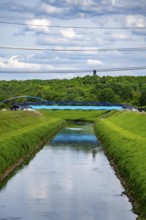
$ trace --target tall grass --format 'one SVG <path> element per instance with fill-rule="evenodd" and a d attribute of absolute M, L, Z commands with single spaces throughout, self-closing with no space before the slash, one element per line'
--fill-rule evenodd
<path fill-rule="evenodd" d="M 53 133 L 62 127 L 64 123 L 64 120 L 71 120 L 94 121 L 98 116 L 103 114 L 105 111 L 79 111 L 81 110 L 75 111 L 47 111 L 44 110 L 40 111 L 34 111 L 30 112 L 26 111 L 17 111 L 12 112 L 8 111 L 4 112 L 0 111 L 0 179 L 3 175 L 3 174 L 19 160 L 32 151 L 36 148 L 36 146 L 43 142 L 46 138 L 50 137 Z"/>
<path fill-rule="evenodd" d="M 0 120 L 1 124 L 0 129 L 0 177 L 12 166 L 16 163 L 22 158 L 24 157 L 32 151 L 39 145 L 43 143 L 44 141 L 50 137 L 59 129 L 63 126 L 64 121 L 61 119 L 57 119 L 50 117 L 46 117 L 42 115 L 38 112 L 29 112 L 19 111 L 17 112 L 0 112 Z"/>
<path fill-rule="evenodd" d="M 136 207 L 139 212 L 144 219 L 146 219 L 146 125 L 145 127 L 146 121 L 146 116 L 139 113 L 129 112 L 118 112 L 113 114 L 108 117 L 97 120 L 95 128 L 96 133 L 102 142 L 109 156 L 111 157 L 123 178 L 126 182 L 130 193 L 133 197 L 137 203 Z"/>

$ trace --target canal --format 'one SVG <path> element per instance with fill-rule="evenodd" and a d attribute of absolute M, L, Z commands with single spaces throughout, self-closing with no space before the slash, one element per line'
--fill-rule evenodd
<path fill-rule="evenodd" d="M 132 211 L 132 206 L 127 197 L 123 192 L 124 190 L 112 167 L 110 165 L 99 143 L 94 134 L 93 127 L 91 124 L 70 124 L 60 132 L 56 136 L 53 140 L 41 149 L 32 159 L 29 163 L 25 164 L 9 179 L 5 185 L 1 186 L 0 193 L 0 220 L 83 220 L 136 220 L 136 216 Z"/>

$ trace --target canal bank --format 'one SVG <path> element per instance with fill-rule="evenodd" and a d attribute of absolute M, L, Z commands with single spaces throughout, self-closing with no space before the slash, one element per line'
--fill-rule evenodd
<path fill-rule="evenodd" d="M 22 133 L 21 129 L 23 125 L 25 127 L 25 131 L 27 130 L 30 135 L 26 136 L 26 135 L 23 136 L 25 141 L 30 141 L 25 138 L 27 137 L 31 137 L 31 132 L 29 132 L 28 128 L 28 124 L 30 125 L 31 124 L 30 128 L 32 129 L 36 128 L 45 123 L 46 127 L 48 122 L 49 123 L 54 122 L 51 120 L 58 120 L 55 122 L 61 123 L 61 127 L 62 126 L 64 122 L 61 120 L 67 120 L 72 119 L 76 121 L 86 120 L 91 121 L 96 121 L 98 117 L 99 118 L 100 118 L 96 125 L 97 125 L 98 129 L 96 129 L 96 134 L 98 134 L 101 140 L 104 144 L 103 146 L 105 147 L 105 144 L 110 144 L 112 145 L 110 141 L 111 141 L 110 135 L 111 135 L 106 129 L 104 130 L 101 123 L 102 121 L 102 123 L 106 121 L 105 119 L 107 118 L 107 122 L 110 117 L 108 116 L 112 116 L 128 114 L 127 118 L 133 122 L 133 118 L 130 116 L 133 114 L 137 114 L 135 119 L 136 123 L 137 124 L 136 118 L 139 121 L 143 121 L 145 124 L 144 118 L 140 119 L 141 115 L 137 113 L 126 113 L 110 111 L 104 112 L 106 111 L 86 111 L 88 112 L 77 110 L 79 111 L 70 111 L 64 110 L 66 111 L 41 111 L 41 113 L 37 112 L 35 116 L 33 115 L 33 119 L 31 123 L 27 121 L 27 117 L 25 117 L 25 122 L 24 120 L 20 121 L 19 114 L 20 113 L 14 113 L 15 115 L 14 119 L 19 121 L 16 126 L 18 130 L 20 129 Z M 117 156 L 111 155 L 108 153 L 108 157 L 110 155 L 110 160 L 117 158 L 119 159 L 118 156 L 122 158 L 124 154 L 122 155 L 120 150 L 117 148 Z M 139 129 L 139 135 L 145 135 L 145 130 L 141 123 L 140 125 L 139 123 L 138 131 Z M 6 133 L 12 134 L 11 130 L 7 131 L 6 132 L 4 128 L 0 128 L 2 129 L 6 139 L 5 140 L 5 144 L 8 139 Z M 133 145 L 138 146 L 142 139 L 137 138 L 136 142 L 134 138 L 134 140 Z M 120 130 L 117 130 L 117 131 L 112 138 L 116 141 L 116 137 L 120 134 Z M 127 124 L 132 125 L 134 126 L 129 128 L 135 130 L 136 125 L 131 123 L 127 120 Z M 124 125 L 126 120 L 126 117 L 125 116 L 121 118 L 121 122 L 122 121 Z M 133 171 L 135 167 L 135 162 L 131 158 L 131 163 L 133 167 L 134 165 Z M 17 138 L 17 142 L 15 142 L 15 146 L 20 140 L 23 140 L 19 138 L 19 132 Z M 92 149 L 92 155 L 94 155 L 96 150 L 96 148 Z M 139 154 L 138 152 L 138 155 L 135 147 L 135 149 L 135 153 L 136 151 L 135 157 L 136 159 Z M 127 136 L 123 136 L 126 134 L 123 134 L 122 139 L 126 140 Z M 115 142 L 116 146 L 118 147 L 120 142 L 119 141 Z M 141 195 L 146 195 L 142 192 L 146 192 L 142 188 Z M 17 133 L 16 131 L 11 137 L 15 137 Z M 46 135 L 48 131 L 49 127 L 43 130 L 46 130 Z M 133 137 L 137 137 L 135 132 L 132 136 Z M 8 156 L 12 157 L 11 151 L 7 154 L 11 154 Z M 121 175 L 121 171 L 119 167 L 118 166 L 118 171 L 120 171 L 120 175 Z M 41 121 L 36 117 L 40 117 L 41 115 Z M 129 188 L 131 191 L 131 186 L 129 183 Z M 6 115 L 6 119 L 8 119 L 8 115 Z M 59 118 L 59 117 L 63 119 L 55 119 L 55 118 Z M 9 130 L 11 126 L 7 126 Z M 101 131 L 97 131 L 97 130 L 101 128 Z M 109 143 L 105 141 L 109 139 Z M 143 205 L 145 211 L 145 203 L 144 201 L 144 207 Z M 35 114 L 33 113 L 26 113 L 28 114 Z M 40 132 L 38 132 L 38 137 L 40 134 Z M 24 141 L 23 146 L 25 146 L 25 142 Z M 128 164 L 128 157 L 126 163 Z M 14 129 L 14 125 L 12 129 L 13 131 Z M 125 179 L 124 175 L 122 179 Z M 139 213 L 143 213 L 140 210 Z M 132 177 L 129 173 L 130 178 Z M 20 114 L 26 114 L 24 113 L 20 112 L 22 113 Z M 50 125 L 50 130 L 51 128 L 51 123 Z M 108 129 L 110 132 L 110 127 Z M 129 140 L 129 138 L 127 142 L 128 144 Z M 143 153 L 143 159 L 144 157 L 145 153 L 144 155 Z M 137 177 L 140 174 L 138 173 Z M 114 122 L 117 123 L 117 121 Z M 138 160 L 137 163 L 139 163 Z M 86 143 L 87 139 L 85 142 Z M 143 163 L 144 165 L 144 160 Z"/>
<path fill-rule="evenodd" d="M 95 131 L 99 138 L 112 164 L 115 168 L 123 183 L 126 188 L 130 198 L 133 203 L 135 209 L 139 214 L 142 220 L 146 219 L 146 210 L 145 206 L 146 202 L 146 164 L 145 160 L 146 150 L 145 125 L 146 119 L 144 115 L 138 113 L 130 112 L 123 112 L 119 113 L 107 115 L 97 120 L 95 127 Z"/>
<path fill-rule="evenodd" d="M 0 180 L 4 179 L 8 175 L 28 157 L 41 146 L 55 133 L 64 126 L 66 120 L 76 120 L 80 121 L 85 120 L 94 121 L 99 115 L 104 114 L 105 111 L 79 111 L 81 110 L 75 111 L 57 111 L 53 110 L 53 111 L 44 110 L 40 112 L 38 111 L 13 111 L 15 112 L 8 111 L 4 112 L 0 112 L 0 119 L 1 123 L 0 130 Z"/>
<path fill-rule="evenodd" d="M 39 220 L 58 220 L 62 219 L 69 220 L 90 220 L 88 219 L 97 220 L 124 220 L 136 220 L 136 216 L 132 211 L 132 207 L 126 195 L 122 194 L 124 190 L 120 182 L 117 178 L 105 155 L 99 142 L 94 134 L 93 125 L 87 124 L 73 124 L 68 126 L 59 132 L 52 141 L 45 145 L 30 162 L 15 175 L 0 192 L 0 211 L 2 219 L 15 219 L 30 220 L 34 219 Z"/>
<path fill-rule="evenodd" d="M 56 133 L 63 127 L 65 122 L 60 119 L 46 118 L 38 112 L 15 112 L 17 113 L 9 112 L 5 112 L 0 115 L 1 119 L 0 140 L 0 180 L 2 180 L 14 170 L 18 166 L 26 159 L 32 154 L 40 148 Z"/>

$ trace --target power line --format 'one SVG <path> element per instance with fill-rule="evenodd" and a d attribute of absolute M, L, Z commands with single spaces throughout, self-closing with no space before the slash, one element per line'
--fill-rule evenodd
<path fill-rule="evenodd" d="M 50 74 L 55 73 L 89 73 L 93 71 L 94 70 L 88 69 L 89 70 L 85 69 L 87 70 L 41 70 L 43 71 L 39 70 L 40 71 L 36 70 L 37 71 L 31 70 L 33 71 L 29 70 L 19 70 L 21 71 L 17 70 L 0 70 L 0 73 L 18 73 L 29 74 L 33 73 L 31 74 L 38 74 L 42 73 L 43 74 L 52 73 Z"/>
<path fill-rule="evenodd" d="M 70 28 L 79 29 L 97 29 L 101 30 L 104 29 L 102 30 L 107 29 L 120 29 L 118 30 L 123 29 L 146 29 L 146 26 L 140 27 L 116 27 L 108 26 L 110 27 L 106 26 L 108 27 L 92 26 L 93 27 L 89 26 L 69 26 L 65 25 L 67 26 L 63 25 L 47 25 L 31 24 L 29 23 L 25 24 L 27 23 L 12 22 L 0 21 L 0 25 L 1 24 L 16 25 L 25 26 L 43 27 L 54 28 L 63 28 L 72 29 Z"/>
<path fill-rule="evenodd" d="M 145 51 L 146 49 L 146 47 L 142 47 L 128 48 L 100 48 L 102 49 L 98 48 L 94 48 L 78 49 L 61 49 L 45 48 L 41 48 L 25 47 L 21 47 L 5 46 L 0 46 L 0 49 L 9 50 L 21 50 L 38 51 L 44 51 L 65 52 L 100 52 L 117 51 L 122 51 L 120 52 L 124 51 L 128 52 L 129 51 Z"/>
<path fill-rule="evenodd" d="M 93 70 L 93 69 L 76 70 L 41 70 L 37 71 L 39 70 L 34 71 L 33 69 L 33 71 L 29 70 L 0 70 L 0 73 L 14 73 L 18 74 L 17 73 L 29 74 L 33 73 L 31 74 L 47 74 L 51 73 L 49 74 L 56 73 L 63 73 L 61 74 L 66 73 L 68 74 L 73 73 L 90 73 L 94 71 L 96 71 L 98 75 L 99 72 L 110 72 L 121 71 L 125 71 L 134 70 L 132 71 L 139 70 L 146 70 L 146 66 L 140 66 L 138 67 L 131 67 L 115 68 L 106 68 L 98 69 L 98 68 Z"/>

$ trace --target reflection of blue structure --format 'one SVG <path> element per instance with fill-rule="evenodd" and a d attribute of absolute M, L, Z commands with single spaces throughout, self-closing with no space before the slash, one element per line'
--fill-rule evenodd
<path fill-rule="evenodd" d="M 88 151 L 89 150 L 97 148 L 99 145 L 99 143 L 96 137 L 93 132 L 93 128 L 92 125 L 87 126 L 90 127 L 88 128 L 92 127 L 92 130 L 86 130 L 86 129 L 85 125 L 75 125 L 77 126 L 75 129 L 65 128 L 51 141 L 51 144 L 54 148 L 56 145 L 56 147 L 60 146 L 61 147 L 69 147 L 80 150 L 80 149 L 84 150 L 83 149 Z M 78 128 L 83 128 L 80 130 L 76 128 Z"/>
<path fill-rule="evenodd" d="M 85 141 L 86 145 L 88 143 L 92 144 L 90 143 L 94 144 L 97 143 L 97 140 L 94 134 L 93 135 L 89 134 L 85 134 L 75 133 L 72 132 L 71 134 L 59 134 L 59 135 L 55 137 L 53 142 L 56 144 L 59 143 L 66 144 L 73 143 L 71 144 L 76 143 L 80 144 L 79 143 L 81 142 L 84 143 Z"/>

